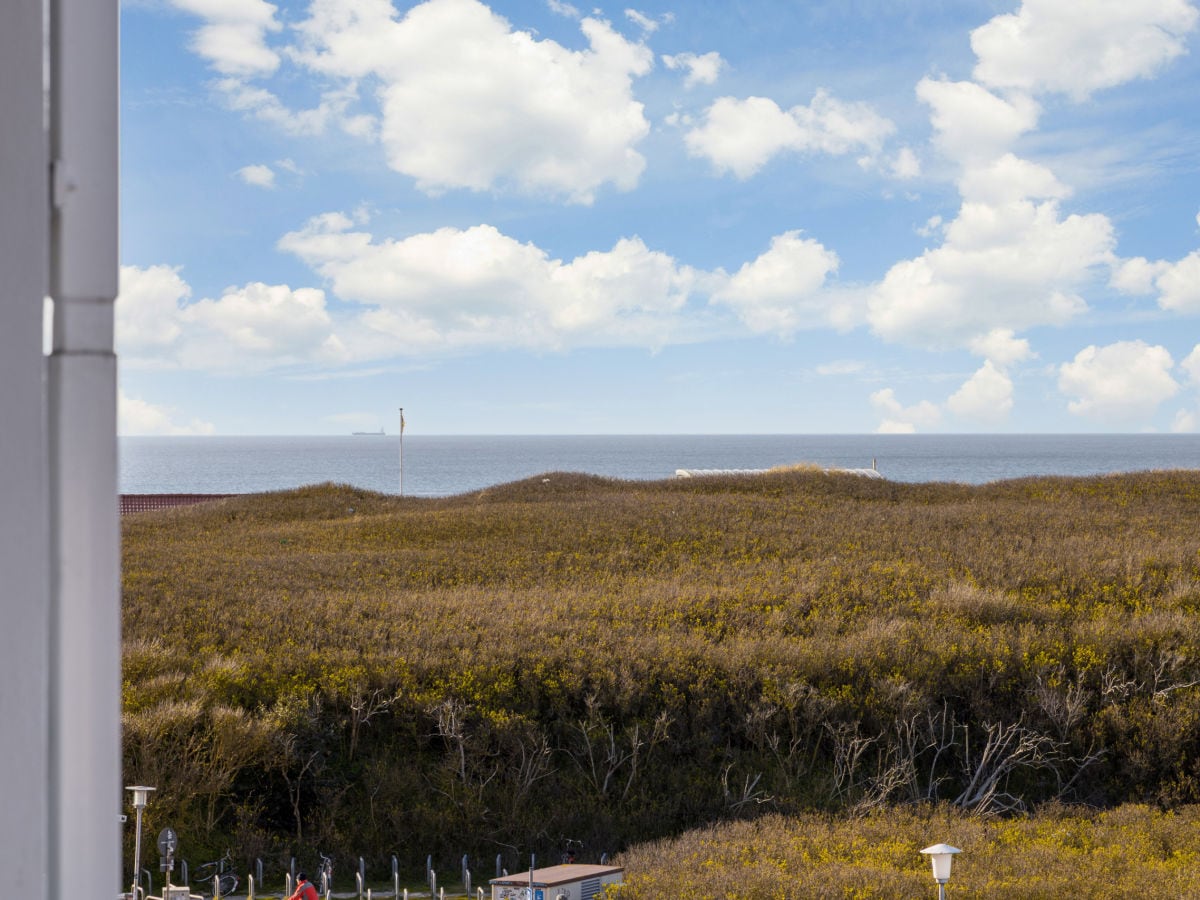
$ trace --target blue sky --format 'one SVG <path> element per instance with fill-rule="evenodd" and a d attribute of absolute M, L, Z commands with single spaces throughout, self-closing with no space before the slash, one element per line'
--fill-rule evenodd
<path fill-rule="evenodd" d="M 593 7 L 556 0 L 296 0 L 125 0 L 122 9 L 122 275 L 117 317 L 122 434 L 335 434 L 396 425 L 401 405 L 411 434 L 1197 431 L 1200 427 L 1200 72 L 1196 57 L 1200 10 L 1185 0 L 688 1 Z"/>

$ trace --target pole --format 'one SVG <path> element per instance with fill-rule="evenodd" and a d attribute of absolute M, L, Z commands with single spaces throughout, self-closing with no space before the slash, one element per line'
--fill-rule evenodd
<path fill-rule="evenodd" d="M 114 301 L 118 291 L 118 68 L 119 0 L 50 0 L 50 20 L 50 295 L 53 299 L 53 350 L 47 366 L 52 571 L 50 657 L 50 802 L 48 887 L 43 895 L 53 899 L 71 896 L 82 872 L 98 896 L 111 895 L 120 885 L 121 690 L 120 563 L 116 423 L 116 358 L 113 345 Z"/>
<path fill-rule="evenodd" d="M 44 897 L 46 872 L 53 854 L 45 838 L 52 824 L 48 802 L 50 721 L 47 709 L 50 663 L 45 652 L 50 640 L 50 537 L 42 337 L 42 307 L 47 285 L 48 223 L 47 145 L 43 121 L 43 3 L 39 0 L 11 0 L 4 5 L 0 30 L 0 121 L 4 122 L 0 148 L 0 377 L 0 459 L 0 497 L 0 569 L 5 583 L 0 603 L 0 657 L 5 663 L 0 683 L 0 707 L 5 725 L 0 730 L 0 759 L 12 762 L 0 768 L 0 840 L 5 895 L 16 897 Z M 91 879 L 86 882 L 104 897 L 110 885 Z"/>
<path fill-rule="evenodd" d="M 403 482 L 403 444 L 405 424 L 403 408 L 399 408 L 400 426 L 399 451 L 399 495 L 403 496 L 404 491 Z"/>
<path fill-rule="evenodd" d="M 134 900 L 137 900 L 140 881 L 141 849 L 142 825 L 142 814 L 143 808 L 139 804 L 136 808 L 135 848 L 134 865 L 134 880 L 131 886 Z"/>

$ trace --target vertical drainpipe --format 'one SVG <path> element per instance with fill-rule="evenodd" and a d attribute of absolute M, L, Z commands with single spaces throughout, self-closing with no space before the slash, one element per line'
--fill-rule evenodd
<path fill-rule="evenodd" d="M 113 343 L 113 306 L 118 287 L 118 0 L 50 0 L 50 294 L 54 301 L 53 342 L 47 377 L 51 504 L 50 771 L 49 898 L 61 900 L 81 890 L 98 897 L 113 897 L 120 889 L 120 579 L 116 433 L 116 360 Z"/>

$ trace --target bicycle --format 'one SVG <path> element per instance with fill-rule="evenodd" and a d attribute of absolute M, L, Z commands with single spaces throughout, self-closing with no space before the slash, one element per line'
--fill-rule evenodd
<path fill-rule="evenodd" d="M 582 850 L 583 844 L 582 840 L 574 839 L 564 838 L 565 849 L 560 858 L 562 864 L 575 864 L 577 857 L 577 850 Z"/>
<path fill-rule="evenodd" d="M 191 878 L 207 889 L 212 889 L 215 879 L 216 889 L 212 896 L 217 897 L 224 897 L 233 893 L 237 888 L 240 882 L 239 876 L 233 870 L 231 860 L 228 851 L 222 858 L 197 866 Z"/>

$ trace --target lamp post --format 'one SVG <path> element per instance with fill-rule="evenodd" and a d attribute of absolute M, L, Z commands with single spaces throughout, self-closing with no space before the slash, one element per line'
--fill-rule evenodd
<path fill-rule="evenodd" d="M 939 895 L 939 900 L 945 900 L 945 884 L 950 879 L 953 856 L 960 853 L 959 849 L 943 843 L 930 846 L 921 850 L 920 853 L 929 856 L 932 864 L 933 876 L 938 885 Z"/>
<path fill-rule="evenodd" d="M 136 811 L 134 874 L 134 878 L 132 886 L 132 894 L 133 900 L 137 900 L 138 890 L 140 884 L 141 856 L 142 813 L 147 803 L 148 794 L 156 789 L 153 787 L 137 785 L 139 786 L 129 786 L 125 788 L 133 793 L 133 805 Z"/>

